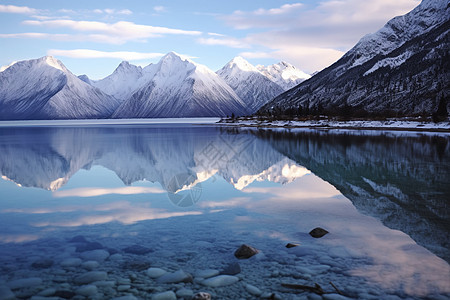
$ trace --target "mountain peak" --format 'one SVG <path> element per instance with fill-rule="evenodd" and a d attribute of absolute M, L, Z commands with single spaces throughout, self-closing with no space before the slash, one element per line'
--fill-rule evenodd
<path fill-rule="evenodd" d="M 39 59 L 40 60 L 44 62 L 50 66 L 54 68 L 58 69 L 64 72 L 66 71 L 66 69 L 62 62 L 52 56 L 45 56 Z"/>
<path fill-rule="evenodd" d="M 236 67 L 242 70 L 242 71 L 253 72 L 259 72 L 255 67 L 242 57 L 240 56 L 238 56 L 234 58 L 226 65 L 226 67 L 231 69 L 235 67 Z"/>
<path fill-rule="evenodd" d="M 177 53 L 173 51 L 171 51 L 161 58 L 161 61 L 169 61 L 174 60 L 187 61 L 191 63 L 195 63 L 187 56 L 183 55 Z"/>

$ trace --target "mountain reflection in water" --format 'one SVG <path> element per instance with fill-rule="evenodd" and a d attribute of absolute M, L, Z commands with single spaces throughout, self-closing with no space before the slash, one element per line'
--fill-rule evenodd
<path fill-rule="evenodd" d="M 0 171 L 3 179 L 0 183 L 0 260 L 6 281 L 21 278 L 21 270 L 31 263 L 21 257 L 35 257 L 43 249 L 58 262 L 63 258 L 54 254 L 63 250 L 63 257 L 79 254 L 70 252 L 71 245 L 64 242 L 76 235 L 86 235 L 109 249 L 122 249 L 137 242 L 154 249 L 151 259 L 163 265 L 179 262 L 179 268 L 215 268 L 227 262 L 236 244 L 252 243 L 265 253 L 261 261 L 250 263 L 262 274 L 277 263 L 288 271 L 297 274 L 298 270 L 289 267 L 292 262 L 304 272 L 318 272 L 333 265 L 332 270 L 319 276 L 324 280 L 341 282 L 341 275 L 345 273 L 350 295 L 364 297 L 364 291 L 354 292 L 361 283 L 360 278 L 380 284 L 389 294 L 421 296 L 450 292 L 445 278 L 449 273 L 449 265 L 417 244 L 421 245 L 448 262 L 449 218 L 449 136 L 445 134 L 395 133 L 369 131 L 263 130 L 169 124 L 165 125 L 120 125 L 81 127 L 0 127 Z M 324 226 L 332 232 L 324 239 L 313 239 L 307 233 L 314 226 Z M 106 261 L 104 266 L 112 274 L 123 274 L 111 261 Z M 273 288 L 279 288 L 279 279 L 262 277 Z M 286 242 L 301 242 L 300 248 L 284 249 Z M 186 260 L 176 256 L 184 252 Z"/>

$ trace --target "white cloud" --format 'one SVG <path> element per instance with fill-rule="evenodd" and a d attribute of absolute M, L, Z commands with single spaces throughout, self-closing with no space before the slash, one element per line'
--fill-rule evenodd
<path fill-rule="evenodd" d="M 115 58 L 128 61 L 148 59 L 159 58 L 163 56 L 163 53 L 153 53 L 131 52 L 126 51 L 110 52 L 100 51 L 88 49 L 61 50 L 56 49 L 52 49 L 47 52 L 48 55 L 57 56 L 69 57 L 74 58 Z"/>
<path fill-rule="evenodd" d="M 77 37 L 80 39 L 85 38 L 85 40 L 107 43 L 118 44 L 123 44 L 129 41 L 145 41 L 149 38 L 160 37 L 167 34 L 182 35 L 200 35 L 201 31 L 191 31 L 164 27 L 160 27 L 145 25 L 141 25 L 130 22 L 122 21 L 114 23 L 108 23 L 93 21 L 79 21 L 58 19 L 60 20 L 28 20 L 23 22 L 24 25 L 48 27 L 51 28 L 68 28 L 80 32 L 89 32 L 89 34 Z"/>
<path fill-rule="evenodd" d="M 23 6 L 5 5 L 0 5 L 0 13 L 8 13 L 27 14 L 35 14 L 39 11 L 37 9 L 26 7 L 28 6 Z"/>
<path fill-rule="evenodd" d="M 239 55 L 245 58 L 251 59 L 260 58 L 275 58 L 273 53 L 265 52 L 241 52 Z"/>
<path fill-rule="evenodd" d="M 130 187 L 108 188 L 81 188 L 71 189 L 53 192 L 53 197 L 59 198 L 62 197 L 93 197 L 114 194 L 126 195 L 143 194 L 165 193 L 165 191 L 159 188 L 150 187 L 128 186 Z"/>
<path fill-rule="evenodd" d="M 155 6 L 154 5 L 153 10 L 158 13 L 165 12 L 166 10 L 167 9 L 163 6 Z"/>
<path fill-rule="evenodd" d="M 197 41 L 198 43 L 206 45 L 216 45 L 225 46 L 233 48 L 250 48 L 250 45 L 240 40 L 235 38 L 231 38 L 227 37 L 228 38 L 198 38 Z"/>
<path fill-rule="evenodd" d="M 42 33 L 31 32 L 27 33 L 22 33 L 4 34 L 0 34 L 0 38 L 23 38 L 44 39 L 48 39 L 52 40 L 63 41 L 75 40 L 77 39 L 72 36 L 67 34 L 52 34 Z"/>
<path fill-rule="evenodd" d="M 384 25 L 387 21 L 395 16 L 405 14 L 419 4 L 419 0 L 400 0 L 396 1 L 384 0 L 361 1 L 357 0 L 326 0 L 314 6 L 306 4 L 300 5 L 293 4 L 283 5 L 277 8 L 267 9 L 259 9 L 252 11 L 236 11 L 229 15 L 218 17 L 236 29 L 264 29 L 249 35 L 243 39 L 247 44 L 260 47 L 262 46 L 270 50 L 265 52 L 277 57 L 284 55 L 280 59 L 286 59 L 309 72 L 319 70 L 333 62 L 353 46 L 365 35 L 376 31 Z M 247 58 L 259 54 L 249 52 Z"/>
<path fill-rule="evenodd" d="M 223 37 L 226 35 L 222 34 L 211 32 L 206 33 L 210 36 Z"/>
<path fill-rule="evenodd" d="M 131 15 L 132 13 L 132 11 L 128 9 L 123 9 L 119 10 L 107 8 L 105 9 L 97 9 L 93 10 L 94 13 L 99 14 L 117 15 Z"/>

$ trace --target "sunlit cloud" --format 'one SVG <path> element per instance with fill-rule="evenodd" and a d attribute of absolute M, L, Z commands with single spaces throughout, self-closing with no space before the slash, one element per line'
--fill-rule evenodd
<path fill-rule="evenodd" d="M 133 187 L 129 187 L 111 188 L 80 188 L 53 192 L 53 197 L 59 198 L 64 197 L 91 197 L 107 195 L 112 194 L 129 195 L 140 194 L 158 194 L 165 193 L 165 191 L 159 188 L 153 187 Z"/>
<path fill-rule="evenodd" d="M 36 9 L 25 6 L 4 5 L 0 5 L 0 13 L 6 13 L 25 14 L 34 14 L 38 13 L 38 10 Z"/>
<path fill-rule="evenodd" d="M 66 218 L 61 220 L 48 220 L 35 222 L 31 225 L 35 227 L 47 227 L 51 226 L 62 227 L 75 227 L 87 225 L 105 224 L 111 222 L 119 222 L 123 224 L 132 224 L 140 221 L 149 220 L 162 219 L 176 217 L 198 215 L 203 213 L 199 211 L 192 211 L 172 212 L 165 209 L 153 208 L 149 206 L 149 203 L 142 204 L 138 204 L 126 201 L 121 201 L 117 202 L 113 202 L 101 205 L 91 206 L 88 209 L 83 206 L 73 207 L 73 212 L 88 212 L 78 216 L 74 216 L 70 218 Z"/>
<path fill-rule="evenodd" d="M 84 58 L 88 59 L 93 58 L 114 58 L 123 60 L 128 61 L 138 60 L 159 58 L 163 56 L 163 53 L 154 53 L 132 52 L 124 51 L 112 52 L 100 51 L 88 49 L 61 50 L 55 49 L 50 49 L 47 53 L 48 55 L 57 56 L 69 57 L 74 58 Z"/>
<path fill-rule="evenodd" d="M 300 68 L 310 72 L 320 70 L 337 60 L 361 38 L 366 34 L 377 31 L 390 19 L 396 16 L 405 14 L 419 4 L 420 0 L 401 0 L 397 1 L 383 0 L 376 0 L 368 2 L 356 0 L 346 0 L 338 1 L 331 0 L 322 2 L 315 6 L 297 3 L 284 5 L 270 9 L 259 9 L 251 11 L 236 11 L 229 15 L 217 17 L 232 27 L 239 30 L 257 29 L 263 29 L 257 33 L 251 33 L 244 38 L 245 42 L 253 46 L 269 48 L 270 58 L 287 60 Z M 252 52 L 248 52 L 247 58 L 251 58 Z"/>
<path fill-rule="evenodd" d="M 39 239 L 39 236 L 35 235 L 25 234 L 18 234 L 14 235 L 0 235 L 0 242 L 5 243 L 19 243 L 33 241 Z"/>
<path fill-rule="evenodd" d="M 258 58 L 274 58 L 275 55 L 273 53 L 265 52 L 241 52 L 239 55 L 245 58 L 251 59 Z"/>
<path fill-rule="evenodd" d="M 246 203 L 252 200 L 251 199 L 250 197 L 236 197 L 223 201 L 204 201 L 197 204 L 199 207 L 204 208 L 229 208 L 241 206 L 242 207 Z"/>
<path fill-rule="evenodd" d="M 242 41 L 238 39 L 232 38 L 199 38 L 198 37 L 197 42 L 204 45 L 214 45 L 225 46 L 233 48 L 248 48 L 252 47 L 249 44 Z"/>
<path fill-rule="evenodd" d="M 167 9 L 163 6 L 155 6 L 154 5 L 153 10 L 158 13 L 166 12 Z"/>
<path fill-rule="evenodd" d="M 57 20 L 27 20 L 21 23 L 25 25 L 52 28 L 68 28 L 77 32 L 84 32 L 89 33 L 78 37 L 92 41 L 96 41 L 115 44 L 122 44 L 131 41 L 145 41 L 150 38 L 160 37 L 166 35 L 186 35 L 194 36 L 203 34 L 199 31 L 193 31 L 145 25 L 136 24 L 132 22 L 122 21 L 114 23 L 109 23 L 94 21 L 78 21 L 63 19 L 59 19 Z"/>
<path fill-rule="evenodd" d="M 99 14 L 117 15 L 131 15 L 132 13 L 132 11 L 128 9 L 123 9 L 119 10 L 107 8 L 105 9 L 97 9 L 93 10 L 94 13 Z"/>

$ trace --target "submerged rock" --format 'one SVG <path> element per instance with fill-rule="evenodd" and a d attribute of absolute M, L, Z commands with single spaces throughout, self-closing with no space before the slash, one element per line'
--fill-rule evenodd
<path fill-rule="evenodd" d="M 192 282 L 193 280 L 192 276 L 188 273 L 187 273 L 182 270 L 178 270 L 178 271 L 171 273 L 167 273 L 157 279 L 157 282 L 162 283 L 175 283 L 186 282 L 184 283 Z"/>
<path fill-rule="evenodd" d="M 126 253 L 127 253 L 139 255 L 143 255 L 148 253 L 153 252 L 153 250 L 149 248 L 139 245 L 134 245 L 127 247 L 122 250 Z"/>
<path fill-rule="evenodd" d="M 101 249 L 105 248 L 99 243 L 97 242 L 86 242 L 82 244 L 76 246 L 76 252 L 82 252 Z"/>
<path fill-rule="evenodd" d="M 81 265 L 82 261 L 80 258 L 68 258 L 64 260 L 60 263 L 61 266 L 67 268 L 72 267 L 76 267 L 80 265 Z"/>
<path fill-rule="evenodd" d="M 235 251 L 234 255 L 239 259 L 245 259 L 249 258 L 258 253 L 260 251 L 255 248 L 245 244 L 243 244 Z"/>
<path fill-rule="evenodd" d="M 192 300 L 211 300 L 211 295 L 209 293 L 205 292 L 200 292 L 196 294 L 192 297 Z"/>
<path fill-rule="evenodd" d="M 287 243 L 285 247 L 287 248 L 291 248 L 299 246 L 299 244 L 288 243 L 288 245 Z"/>
<path fill-rule="evenodd" d="M 220 272 L 218 270 L 212 269 L 207 269 L 205 270 L 199 270 L 195 273 L 195 277 L 206 278 L 204 279 L 219 275 Z"/>
<path fill-rule="evenodd" d="M 241 271 L 241 270 L 240 266 L 238 262 L 235 262 L 231 263 L 223 269 L 220 273 L 220 274 L 225 275 L 235 275 L 240 273 Z M 206 278 L 205 276 L 204 278 Z"/>
<path fill-rule="evenodd" d="M 252 285 L 248 284 L 246 284 L 245 287 L 247 291 L 248 292 L 253 295 L 258 296 L 262 294 L 262 291 L 258 288 Z"/>
<path fill-rule="evenodd" d="M 107 277 L 107 273 L 102 271 L 91 271 L 75 277 L 74 282 L 78 284 L 85 284 L 92 283 L 92 282 L 105 280 Z"/>
<path fill-rule="evenodd" d="M 32 277 L 30 278 L 24 278 L 11 281 L 7 283 L 7 286 L 12 289 L 19 289 L 27 287 L 36 286 L 41 284 L 42 283 L 42 279 L 37 277 Z"/>
<path fill-rule="evenodd" d="M 40 259 L 32 263 L 32 267 L 36 269 L 44 269 L 49 268 L 53 265 L 54 261 L 50 259 Z"/>
<path fill-rule="evenodd" d="M 211 287 L 220 287 L 230 285 L 235 283 L 239 281 L 239 278 L 235 276 L 225 275 L 221 275 L 213 277 L 212 277 L 201 282 L 203 285 Z"/>
<path fill-rule="evenodd" d="M 97 287 L 94 285 L 84 285 L 82 286 L 76 290 L 76 293 L 83 296 L 89 297 L 95 295 L 97 292 Z"/>
<path fill-rule="evenodd" d="M 3 300 L 11 300 L 16 299 L 15 295 L 8 287 L 4 286 L 0 286 L 0 299 Z"/>
<path fill-rule="evenodd" d="M 151 278 L 158 278 L 162 276 L 168 272 L 160 268 L 149 268 L 147 271 L 147 275 Z"/>
<path fill-rule="evenodd" d="M 81 258 L 87 261 L 93 261 L 102 262 L 107 259 L 110 255 L 108 251 L 98 249 L 100 250 L 95 250 L 83 252 L 80 256 L 81 256 Z"/>
<path fill-rule="evenodd" d="M 166 291 L 168 292 L 164 292 L 153 295 L 151 299 L 154 300 L 176 300 L 177 298 L 176 294 L 172 291 Z"/>
<path fill-rule="evenodd" d="M 320 238 L 329 233 L 328 231 L 322 228 L 318 227 L 316 228 L 315 228 L 311 231 L 309 233 L 312 237 L 316 238 Z"/>

